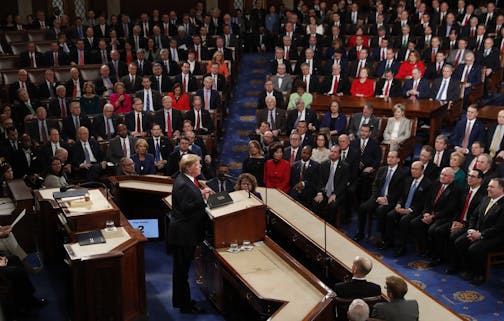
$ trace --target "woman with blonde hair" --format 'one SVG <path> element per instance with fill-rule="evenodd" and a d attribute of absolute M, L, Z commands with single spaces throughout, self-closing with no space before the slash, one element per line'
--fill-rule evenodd
<path fill-rule="evenodd" d="M 131 159 L 134 161 L 135 171 L 137 173 L 140 175 L 155 174 L 156 172 L 155 160 L 153 154 L 147 153 L 148 147 L 148 142 L 144 139 L 138 139 L 135 145 L 135 154 L 131 155 Z"/>
<path fill-rule="evenodd" d="M 387 125 L 384 131 L 383 136 L 383 144 L 390 144 L 390 150 L 395 151 L 399 149 L 399 145 L 405 140 L 411 136 L 411 128 L 412 124 L 411 120 L 405 117 L 405 106 L 402 104 L 396 104 L 393 108 L 394 116 L 389 118 L 388 117 Z"/>
<path fill-rule="evenodd" d="M 226 62 L 224 58 L 224 54 L 220 51 L 216 51 L 213 55 L 211 61 L 208 62 L 207 68 L 207 72 L 211 74 L 211 67 L 213 63 L 217 63 L 219 66 L 218 73 L 223 75 L 227 78 L 229 78 L 230 74 L 227 63 Z"/>

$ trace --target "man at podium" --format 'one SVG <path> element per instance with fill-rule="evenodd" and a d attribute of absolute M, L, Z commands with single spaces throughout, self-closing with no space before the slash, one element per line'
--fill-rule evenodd
<path fill-rule="evenodd" d="M 205 216 L 206 200 L 211 192 L 208 187 L 201 189 L 199 183 L 196 178 L 201 174 L 201 165 L 199 156 L 192 154 L 187 154 L 182 156 L 179 165 L 180 174 L 176 178 L 173 185 L 172 204 L 172 210 L 170 214 L 170 223 L 168 237 L 168 242 L 173 245 L 174 249 L 173 279 L 172 302 L 173 306 L 180 309 L 181 313 L 195 314 L 202 313 L 204 310 L 191 300 L 190 290 L 188 280 L 188 273 L 191 261 L 193 259 L 196 245 L 202 242 L 204 238 Z"/>

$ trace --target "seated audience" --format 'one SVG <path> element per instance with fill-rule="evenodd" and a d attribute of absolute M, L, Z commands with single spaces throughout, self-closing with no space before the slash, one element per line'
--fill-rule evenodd
<path fill-rule="evenodd" d="M 374 95 L 378 97 L 385 97 L 396 98 L 401 96 L 401 80 L 394 79 L 394 75 L 391 69 L 387 69 L 389 70 L 385 70 L 383 78 L 380 78 L 377 82 L 375 86 L 375 90 Z"/>
<path fill-rule="evenodd" d="M 465 156 L 462 153 L 458 152 L 452 152 L 450 156 L 450 166 L 452 169 L 455 175 L 454 182 L 460 189 L 464 189 L 466 186 L 466 174 L 462 168 L 463 165 L 465 160 Z"/>
<path fill-rule="evenodd" d="M 269 147 L 269 159 L 266 161 L 264 169 L 264 179 L 265 187 L 270 188 L 278 188 L 284 192 L 288 194 L 290 188 L 289 184 L 290 180 L 290 165 L 288 161 L 282 159 L 284 149 L 280 143 L 276 143 Z"/>
<path fill-rule="evenodd" d="M 258 184 L 256 178 L 251 174 L 247 173 L 243 173 L 238 176 L 238 178 L 234 187 L 235 190 L 245 190 L 253 194 L 261 200 L 262 200 L 261 194 L 255 190 L 258 186 Z"/>
<path fill-rule="evenodd" d="M 134 161 L 130 158 L 126 157 L 123 157 L 119 162 L 119 169 L 117 174 L 118 176 L 131 175 L 138 175 L 135 171 L 135 165 Z"/>
<path fill-rule="evenodd" d="M 135 154 L 131 155 L 131 159 L 134 161 L 135 167 L 135 172 L 140 175 L 155 174 L 156 172 L 156 168 L 153 155 L 147 152 L 148 150 L 148 144 L 146 140 L 141 138 L 136 141 L 135 146 Z"/>
<path fill-rule="evenodd" d="M 369 72 L 367 68 L 362 68 L 359 73 L 359 78 L 353 80 L 350 92 L 352 96 L 361 97 L 372 97 L 374 93 L 374 81 L 368 78 Z"/>
<path fill-rule="evenodd" d="M 132 98 L 130 94 L 126 93 L 125 86 L 123 82 L 118 82 L 114 84 L 114 93 L 110 97 L 110 103 L 114 108 L 114 112 L 118 114 L 126 114 L 132 110 Z"/>
<path fill-rule="evenodd" d="M 295 162 L 291 165 L 290 180 L 290 189 L 289 195 L 299 202 L 306 205 L 310 205 L 318 190 L 318 185 L 319 163 L 311 159 L 312 153 L 312 147 L 308 145 L 302 148 L 301 155 L 301 159 Z"/>
<path fill-rule="evenodd" d="M 261 143 L 256 140 L 252 140 L 248 143 L 248 147 L 249 155 L 243 160 L 242 167 L 242 173 L 251 174 L 256 179 L 258 186 L 264 186 L 264 170 L 265 160 L 264 153 L 262 148 Z"/>
<path fill-rule="evenodd" d="M 410 52 L 407 60 L 402 62 L 398 72 L 396 76 L 394 77 L 397 79 L 411 79 L 412 77 L 412 72 L 413 68 L 418 68 L 420 71 L 422 77 L 425 73 L 425 67 L 424 63 L 420 60 L 420 56 L 418 52 L 417 51 L 414 51 Z"/>
<path fill-rule="evenodd" d="M 229 167 L 224 164 L 217 166 L 217 171 L 216 176 L 208 181 L 206 185 L 210 188 L 215 192 L 233 192 L 235 189 L 236 179 L 229 174 Z"/>
<path fill-rule="evenodd" d="M 315 149 L 314 147 L 312 151 L 311 160 L 312 160 L 320 164 L 325 161 L 329 159 L 330 152 L 329 148 L 329 144 L 327 136 L 324 134 L 320 133 L 316 135 Z"/>
<path fill-rule="evenodd" d="M 339 101 L 332 101 L 329 108 L 329 112 L 325 114 L 320 125 L 320 128 L 328 128 L 330 132 L 331 139 L 333 139 L 333 141 L 337 141 L 337 137 L 341 134 L 345 132 L 347 127 L 347 121 L 346 117 L 340 109 Z"/>
<path fill-rule="evenodd" d="M 383 144 L 390 145 L 390 151 L 398 150 L 400 144 L 411 136 L 411 131 L 412 121 L 404 116 L 405 106 L 402 104 L 396 104 L 393 108 L 393 117 L 388 118 L 387 124 L 383 134 Z"/>
<path fill-rule="evenodd" d="M 292 110 L 296 108 L 296 103 L 300 98 L 304 103 L 305 108 L 310 109 L 313 98 L 312 94 L 309 93 L 305 91 L 306 87 L 305 83 L 299 80 L 295 82 L 295 85 L 296 91 L 289 95 L 289 102 L 287 108 L 287 110 Z"/>
<path fill-rule="evenodd" d="M 47 188 L 51 188 L 62 187 L 68 185 L 65 176 L 62 171 L 64 171 L 62 161 L 56 157 L 52 157 L 50 160 L 50 167 L 49 171 L 44 180 L 44 186 Z"/>
<path fill-rule="evenodd" d="M 178 110 L 181 111 L 186 111 L 190 110 L 189 98 L 187 93 L 182 93 L 182 88 L 180 84 L 181 83 L 175 83 L 172 88 L 170 93 L 169 91 L 167 95 L 168 96 L 172 98 L 172 104 L 173 108 Z"/>
<path fill-rule="evenodd" d="M 129 135 L 126 125 L 122 124 L 118 124 L 116 128 L 117 136 L 113 138 L 109 141 L 109 145 L 107 149 L 106 160 L 112 163 L 117 166 L 118 163 L 122 157 L 130 158 L 134 153 L 134 146 L 136 146 L 136 138 Z"/>
<path fill-rule="evenodd" d="M 408 290 L 406 282 L 402 279 L 396 276 L 390 276 L 386 278 L 386 285 L 387 295 L 391 302 L 378 303 L 374 306 L 373 311 L 371 316 L 374 318 L 390 321 L 417 321 L 419 317 L 418 301 L 414 300 L 406 300 L 404 297 Z"/>
<path fill-rule="evenodd" d="M 361 298 L 372 297 L 381 295 L 381 289 L 380 285 L 370 282 L 365 279 L 367 275 L 371 272 L 373 266 L 372 262 L 368 257 L 356 256 L 353 261 L 352 268 L 352 279 L 347 282 L 336 283 L 333 288 L 333 289 L 338 297 L 347 298 Z"/>
<path fill-rule="evenodd" d="M 348 309 L 347 316 L 349 321 L 366 321 L 368 320 L 370 311 L 369 312 L 369 307 L 366 302 L 361 299 L 354 299 L 351 303 Z"/>

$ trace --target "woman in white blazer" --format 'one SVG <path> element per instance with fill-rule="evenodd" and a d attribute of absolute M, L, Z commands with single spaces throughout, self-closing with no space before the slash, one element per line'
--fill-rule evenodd
<path fill-rule="evenodd" d="M 405 106 L 402 104 L 397 104 L 393 106 L 394 117 L 389 118 L 385 129 L 383 135 L 383 144 L 390 144 L 390 151 L 398 150 L 400 143 L 407 139 L 411 136 L 411 127 L 412 123 L 411 120 L 405 117 Z"/>

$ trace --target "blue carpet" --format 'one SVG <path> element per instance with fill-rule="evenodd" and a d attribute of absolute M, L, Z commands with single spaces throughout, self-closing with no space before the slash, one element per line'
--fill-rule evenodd
<path fill-rule="evenodd" d="M 237 176 L 241 173 L 242 162 L 248 154 L 248 150 L 247 145 L 249 141 L 248 135 L 255 130 L 255 114 L 259 92 L 264 89 L 264 82 L 269 71 L 269 66 L 268 62 L 271 55 L 263 54 L 245 54 L 241 60 L 239 69 L 240 73 L 237 80 L 232 102 L 229 108 L 229 114 L 226 123 L 225 136 L 221 148 L 221 162 L 229 164 L 231 174 Z"/>

